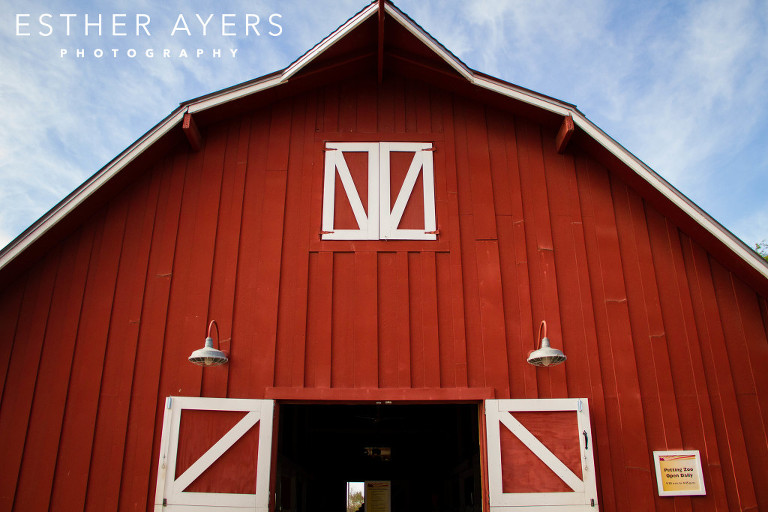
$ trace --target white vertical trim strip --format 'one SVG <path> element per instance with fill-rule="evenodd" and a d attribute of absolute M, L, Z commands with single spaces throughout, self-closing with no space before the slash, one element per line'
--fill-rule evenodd
<path fill-rule="evenodd" d="M 391 164 L 390 156 L 391 150 L 391 143 L 383 142 L 379 144 L 379 182 L 380 200 L 379 204 L 380 226 L 380 238 L 385 240 L 390 238 L 394 229 L 398 225 L 393 223 L 390 212 L 391 192 L 391 174 L 390 170 Z"/>
<path fill-rule="evenodd" d="M 499 501 L 503 494 L 502 467 L 500 443 L 500 428 L 498 400 L 489 399 L 485 401 L 486 427 L 486 437 L 489 487 L 489 502 L 492 507 L 503 504 Z"/>
<path fill-rule="evenodd" d="M 168 407 L 164 409 L 164 416 L 161 437 L 160 453 L 158 467 L 155 503 L 155 512 L 161 512 L 165 495 L 167 475 L 169 448 L 169 444 L 171 428 L 171 424 L 173 416 L 173 407 Z M 167 401 L 172 399 L 168 396 Z"/>
<path fill-rule="evenodd" d="M 325 154 L 324 163 L 324 177 L 323 198 L 322 231 L 333 231 L 335 212 L 335 184 L 336 158 L 332 155 L 340 151 L 330 151 Z"/>
<path fill-rule="evenodd" d="M 436 213 L 434 177 L 434 168 L 433 153 L 431 151 L 422 153 L 424 156 L 422 164 L 422 169 L 424 214 L 425 232 L 431 232 L 436 231 Z M 425 234 L 432 239 L 436 239 L 436 234 Z"/>
<path fill-rule="evenodd" d="M 256 510 L 266 512 L 269 507 L 269 496 L 270 472 L 272 460 L 271 454 L 272 450 L 274 401 L 270 400 L 262 400 L 261 403 L 258 453 L 256 487 Z"/>
<path fill-rule="evenodd" d="M 585 491 L 585 503 L 590 503 L 593 499 L 597 508 L 598 500 L 596 482 L 597 478 L 595 469 L 594 456 L 594 440 L 592 437 L 588 402 L 587 398 L 580 399 L 582 404 L 581 410 L 577 414 L 578 428 L 580 440 L 582 463 L 582 475 Z M 582 432 L 586 432 L 588 436 L 588 442 L 586 447 Z"/>
<path fill-rule="evenodd" d="M 380 222 L 380 186 L 378 177 L 380 172 L 379 162 L 380 144 L 369 144 L 368 153 L 368 214 L 367 239 L 375 240 L 379 238 Z"/>

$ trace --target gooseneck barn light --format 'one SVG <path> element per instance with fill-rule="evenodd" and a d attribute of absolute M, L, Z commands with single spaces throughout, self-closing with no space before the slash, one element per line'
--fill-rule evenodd
<path fill-rule="evenodd" d="M 225 364 L 228 362 L 228 358 L 226 354 L 220 350 L 213 347 L 213 339 L 211 336 L 212 327 L 216 326 L 217 344 L 219 344 L 219 331 L 218 326 L 215 320 L 211 320 L 208 329 L 204 347 L 193 352 L 188 358 L 190 362 L 202 366 L 217 366 Z"/>
<path fill-rule="evenodd" d="M 562 351 L 550 347 L 550 342 L 546 335 L 546 322 L 542 321 L 539 328 L 538 338 L 540 341 L 540 348 L 529 353 L 527 360 L 528 363 L 537 366 L 541 366 L 545 367 L 557 365 L 566 361 L 566 357 Z M 542 335 L 542 327 L 543 329 L 543 338 Z"/>

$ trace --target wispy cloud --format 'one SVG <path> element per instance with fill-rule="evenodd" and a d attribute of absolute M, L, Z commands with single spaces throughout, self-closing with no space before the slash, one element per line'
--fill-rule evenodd
<path fill-rule="evenodd" d="M 604 0 L 565 1 L 477 0 L 451 4 L 455 9 L 445 9 L 443 3 L 421 3 L 412 7 L 418 21 L 472 67 L 532 89 L 578 105 L 589 118 L 751 244 L 757 235 L 741 228 L 748 217 L 755 223 L 755 208 L 764 203 L 764 198 L 753 196 L 753 189 L 768 191 L 768 166 L 754 157 L 760 142 L 768 142 L 759 125 L 768 112 L 764 91 L 768 89 L 768 4 L 757 0 L 623 3 Z M 768 225 L 762 224 L 763 238 L 768 237 Z"/>

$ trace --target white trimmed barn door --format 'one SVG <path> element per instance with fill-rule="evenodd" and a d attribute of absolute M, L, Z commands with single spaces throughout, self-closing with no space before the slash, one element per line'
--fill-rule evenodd
<path fill-rule="evenodd" d="M 166 404 L 161 444 L 155 504 L 155 511 L 190 511 L 241 512 L 245 510 L 267 512 L 269 503 L 269 475 L 271 458 L 274 400 L 264 400 L 185 397 L 168 397 Z"/>
<path fill-rule="evenodd" d="M 486 413 L 489 493 L 491 512 L 549 511 L 562 512 L 584 512 L 597 510 L 596 478 L 594 468 L 592 443 L 587 399 L 543 399 L 539 400 L 486 400 Z"/>
<path fill-rule="evenodd" d="M 431 142 L 327 142 L 325 148 L 322 225 L 322 240 L 437 240 L 434 188 L 433 146 Z"/>

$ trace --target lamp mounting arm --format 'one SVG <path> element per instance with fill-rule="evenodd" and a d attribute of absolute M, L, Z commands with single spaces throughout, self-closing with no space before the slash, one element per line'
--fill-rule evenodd
<path fill-rule="evenodd" d="M 216 338 L 218 347 L 220 344 L 220 336 L 219 329 L 217 323 L 215 319 L 210 321 L 207 332 L 207 336 L 208 338 L 212 338 L 211 334 L 212 332 L 212 328 L 216 326 L 216 332 L 217 336 Z"/>
<path fill-rule="evenodd" d="M 542 320 L 540 324 L 539 329 L 537 340 L 535 344 L 534 350 L 540 348 L 541 340 L 544 338 L 547 338 L 547 328 L 546 321 Z M 543 338 L 542 336 L 542 328 L 543 330 Z"/>

